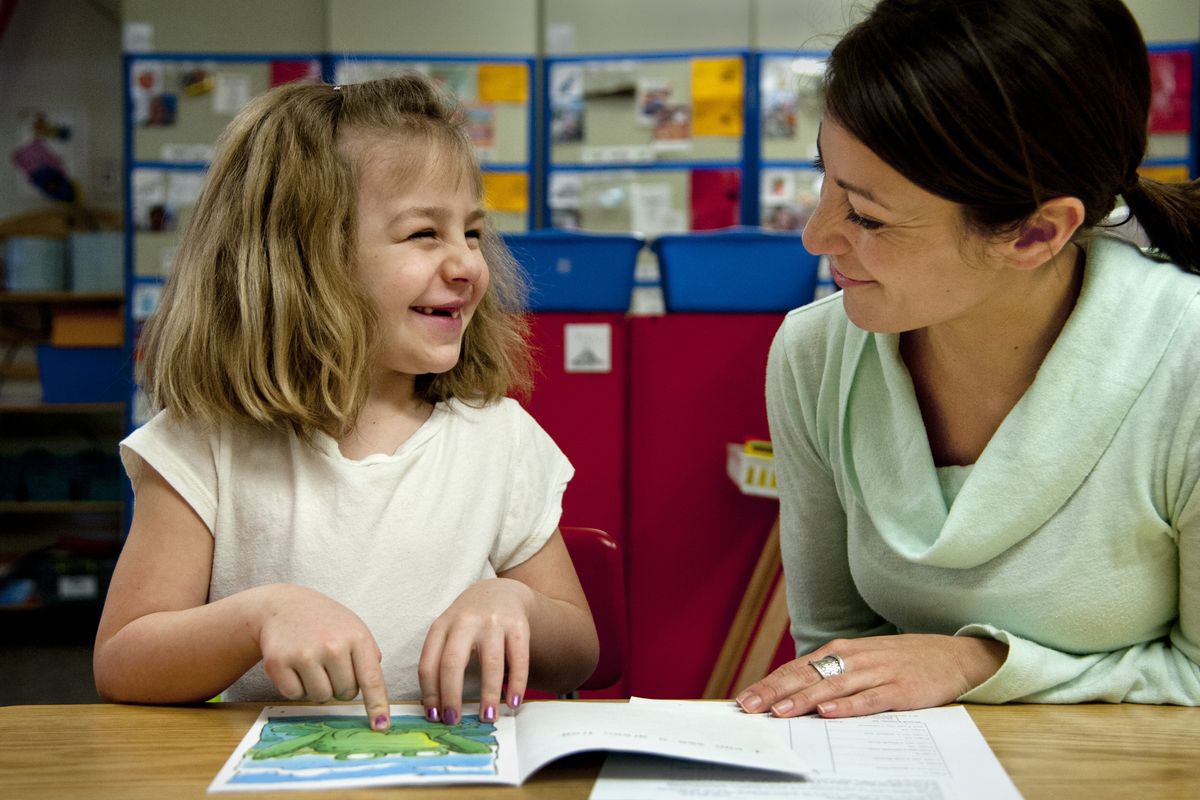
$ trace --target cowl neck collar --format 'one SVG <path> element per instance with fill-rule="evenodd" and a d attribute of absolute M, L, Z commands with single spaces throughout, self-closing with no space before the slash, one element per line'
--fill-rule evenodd
<path fill-rule="evenodd" d="M 951 568 L 971 568 L 992 559 L 1038 529 L 1067 502 L 1098 461 L 1158 365 L 1183 314 L 1196 293 L 1180 292 L 1176 266 L 1151 260 L 1131 244 L 1108 236 L 1088 241 L 1083 284 L 1075 307 L 1028 389 L 996 430 L 949 509 L 944 501 L 912 381 L 899 353 L 899 335 L 851 330 L 848 352 L 859 356 L 842 387 L 842 434 L 850 490 L 866 511 L 879 534 L 899 555 L 912 562 Z"/>

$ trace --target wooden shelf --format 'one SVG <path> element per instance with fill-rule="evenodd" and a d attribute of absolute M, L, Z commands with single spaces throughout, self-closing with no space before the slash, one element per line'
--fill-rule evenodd
<path fill-rule="evenodd" d="M 39 378 L 38 364 L 32 363 L 17 363 L 4 366 L 0 366 L 0 375 L 18 380 L 35 380 Z"/>
<path fill-rule="evenodd" d="M 40 514 L 63 513 L 95 513 L 99 512 L 114 513 L 123 511 L 125 504 L 121 501 L 75 501 L 63 500 L 61 501 L 0 501 L 0 513 L 36 513 Z"/>
<path fill-rule="evenodd" d="M 60 291 L 62 292 L 22 292 L 0 291 L 0 304 L 24 304 L 53 303 L 68 304 L 123 303 L 125 298 L 124 293 L 83 293 Z"/>
<path fill-rule="evenodd" d="M 0 402 L 0 413 L 27 414 L 88 414 L 119 413 L 124 411 L 126 404 L 119 402 L 97 403 L 86 403 Z"/>

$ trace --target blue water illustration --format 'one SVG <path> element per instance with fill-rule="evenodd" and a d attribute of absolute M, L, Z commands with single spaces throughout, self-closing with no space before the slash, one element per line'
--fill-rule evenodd
<path fill-rule="evenodd" d="M 418 715 L 402 715 L 394 718 L 388 731 L 372 731 L 363 716 L 329 716 L 273 717 L 264 725 L 258 742 L 245 753 L 230 780 L 234 784 L 269 783 L 309 783 L 348 779 L 432 775 L 497 775 L 495 725 L 480 720 L 477 715 L 470 715 L 454 726 L 429 721 Z"/>

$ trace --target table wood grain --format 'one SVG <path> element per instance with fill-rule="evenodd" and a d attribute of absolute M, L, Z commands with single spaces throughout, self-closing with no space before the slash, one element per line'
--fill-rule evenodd
<path fill-rule="evenodd" d="M 259 714 L 262 704 L 211 704 L 189 707 L 95 705 L 0 706 L 0 797 L 21 800 L 85 798 L 100 800 L 177 800 L 206 797 L 206 789 Z M 1200 709 L 1165 706 L 1105 705 L 1047 706 L 972 706 L 966 708 L 1026 800 L 1094 800 L 1141 797 L 1157 800 L 1194 800 L 1200 797 Z M 540 771 L 521 787 L 473 786 L 253 793 L 255 797 L 300 800 L 401 797 L 408 799 L 537 798 L 541 800 L 586 800 L 603 759 L 600 754 L 584 754 L 558 761 Z"/>

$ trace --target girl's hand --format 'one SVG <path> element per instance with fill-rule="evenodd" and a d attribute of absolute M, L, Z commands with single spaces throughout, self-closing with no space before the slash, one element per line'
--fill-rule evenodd
<path fill-rule="evenodd" d="M 259 626 L 258 641 L 266 673 L 283 696 L 289 699 L 325 702 L 331 699 L 351 700 L 361 691 L 371 727 L 377 731 L 390 728 L 390 708 L 381 663 L 381 652 L 373 636 L 361 619 L 348 608 L 317 591 L 290 584 L 281 584 L 270 588 Z"/>
<path fill-rule="evenodd" d="M 997 671 L 1007 656 L 1007 645 L 996 640 L 963 636 L 903 634 L 834 640 L 815 651 L 790 662 L 738 694 L 736 701 L 748 714 L 769 711 L 778 717 L 791 717 L 814 712 L 829 718 L 857 716 L 887 711 L 933 707 L 948 703 L 980 684 Z M 809 662 L 835 653 L 844 662 L 844 672 L 824 679 Z"/>
<path fill-rule="evenodd" d="M 480 718 L 485 721 L 495 721 L 507 672 L 507 696 L 510 707 L 516 708 L 526 689 L 530 658 L 530 613 L 535 599 L 534 590 L 520 581 L 504 578 L 482 580 L 467 588 L 431 626 L 421 654 L 418 671 L 423 703 L 428 717 L 451 725 L 460 721 L 464 673 L 473 655 L 477 656 L 481 675 L 480 698 Z"/>

